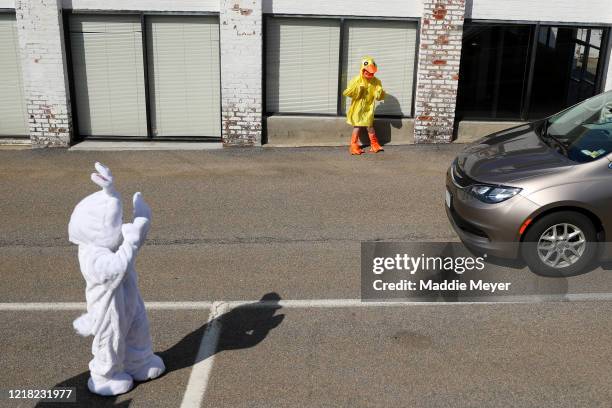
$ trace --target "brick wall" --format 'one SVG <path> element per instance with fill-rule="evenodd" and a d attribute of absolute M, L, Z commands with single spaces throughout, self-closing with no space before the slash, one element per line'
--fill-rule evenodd
<path fill-rule="evenodd" d="M 221 74 L 222 116 L 222 138 L 225 146 L 250 146 L 261 143 L 262 127 L 262 5 L 261 0 L 221 0 L 220 9 Z"/>
<path fill-rule="evenodd" d="M 545 3 L 528 0 L 508 0 L 502 4 L 496 0 L 343 0 L 332 2 L 317 0 L 305 2 L 288 0 L 0 0 L 0 6 L 7 8 L 15 7 L 21 59 L 29 119 L 29 132 L 34 146 L 68 146 L 71 139 L 71 118 L 61 15 L 61 7 L 85 10 L 220 11 L 222 116 L 222 136 L 225 146 L 250 146 L 260 144 L 262 135 L 262 11 L 279 13 L 422 17 L 415 102 L 415 124 L 414 139 L 416 143 L 435 143 L 448 142 L 452 139 L 453 131 L 463 23 L 464 16 L 475 18 L 562 21 L 612 22 L 612 2 L 608 0 L 589 0 L 581 9 L 576 9 L 574 0 L 555 0 Z M 612 64 L 610 62 L 605 83 L 606 89 L 612 89 Z"/>
<path fill-rule="evenodd" d="M 70 145 L 71 135 L 71 122 L 69 96 L 65 58 L 61 13 L 57 0 L 16 0 L 15 5 L 17 28 L 24 81 L 24 90 L 27 107 L 29 132 L 33 147 L 63 147 Z"/>
<path fill-rule="evenodd" d="M 440 143 L 452 141 L 461 49 L 465 4 L 465 0 L 424 0 L 424 9 L 420 35 L 420 46 L 418 54 L 418 66 L 415 111 L 415 143 Z"/>
<path fill-rule="evenodd" d="M 516 20 L 578 23 L 578 22 L 595 23 L 612 23 L 612 1 L 608 0 L 538 0 L 466 0 L 466 18 L 483 19 Z"/>
<path fill-rule="evenodd" d="M 421 17 L 422 11 L 422 2 L 418 0 L 313 0 L 304 1 L 303 0 L 263 0 L 263 13 L 290 14 L 319 15 L 376 16 L 395 17 Z"/>
<path fill-rule="evenodd" d="M 113 11 L 120 10 L 166 11 L 206 11 L 219 12 L 219 0 L 62 0 L 62 5 L 64 9 L 85 10 L 109 10 Z"/>

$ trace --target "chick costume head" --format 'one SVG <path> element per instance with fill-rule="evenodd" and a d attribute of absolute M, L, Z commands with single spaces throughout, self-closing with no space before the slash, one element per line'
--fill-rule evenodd
<path fill-rule="evenodd" d="M 373 58 L 369 56 L 362 57 L 360 68 L 361 75 L 364 79 L 368 80 L 372 79 L 378 70 L 377 65 Z"/>

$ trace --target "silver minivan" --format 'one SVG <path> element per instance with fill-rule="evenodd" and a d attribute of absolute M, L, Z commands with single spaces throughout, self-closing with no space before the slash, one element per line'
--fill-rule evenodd
<path fill-rule="evenodd" d="M 609 259 L 608 240 L 612 241 L 612 90 L 593 97 L 548 118 L 492 134 L 467 147 L 453 162 L 446 175 L 446 211 L 450 221 L 460 238 L 467 246 L 503 258 L 523 258 L 530 268 L 548 274 L 573 274 L 585 270 L 598 255 Z"/>

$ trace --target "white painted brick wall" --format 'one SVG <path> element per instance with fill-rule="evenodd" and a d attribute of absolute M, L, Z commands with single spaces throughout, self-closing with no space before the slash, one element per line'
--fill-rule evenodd
<path fill-rule="evenodd" d="M 83 10 L 125 10 L 148 11 L 195 11 L 218 12 L 220 0 L 63 0 L 62 5 L 64 9 Z"/>
<path fill-rule="evenodd" d="M 327 0 L 263 0 L 263 13 L 288 14 L 334 15 L 351 16 L 373 16 L 396 17 L 421 17 L 423 9 L 423 0 L 335 0 L 331 1 Z"/>
<path fill-rule="evenodd" d="M 70 106 L 65 58 L 62 23 L 58 0 L 15 0 L 17 28 L 24 82 L 24 88 L 27 104 L 30 138 L 34 147 L 68 146 L 70 142 L 71 126 Z"/>
<path fill-rule="evenodd" d="M 261 0 L 221 0 L 220 21 L 221 65 L 222 128 L 222 137 L 225 146 L 240 146 L 260 144 L 262 132 L 262 9 Z"/>
<path fill-rule="evenodd" d="M 222 134 L 225 145 L 252 145 L 261 143 L 262 127 L 262 13 L 388 17 L 423 17 L 417 79 L 415 133 L 415 142 L 442 142 L 450 140 L 453 124 L 464 12 L 466 18 L 579 23 L 597 23 L 612 24 L 612 0 L 474 0 L 256 0 L 0 0 L 0 8 L 16 8 L 20 48 L 28 109 L 31 140 L 35 146 L 67 146 L 70 141 L 71 121 L 61 15 L 60 8 L 83 11 L 92 10 L 175 11 L 220 12 L 221 47 Z M 444 5 L 448 14 L 440 21 L 431 16 L 437 5 Z M 610 62 L 605 85 L 606 90 L 612 90 L 612 64 Z"/>
<path fill-rule="evenodd" d="M 414 137 L 415 143 L 442 143 L 451 141 L 453 134 L 460 59 L 464 17 L 464 0 L 424 0 L 424 13 L 421 26 L 415 107 L 415 132 Z"/>
<path fill-rule="evenodd" d="M 469 0 L 466 5 L 466 18 L 483 19 L 520 20 L 555 22 L 565 22 L 612 23 L 612 0 Z"/>

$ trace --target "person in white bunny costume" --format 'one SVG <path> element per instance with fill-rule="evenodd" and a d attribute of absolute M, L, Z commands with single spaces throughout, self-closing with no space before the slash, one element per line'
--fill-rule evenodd
<path fill-rule="evenodd" d="M 144 242 L 151 223 L 151 211 L 139 192 L 133 196 L 133 223 L 122 224 L 122 207 L 120 194 L 115 190 L 111 170 L 99 163 L 95 163 L 96 173 L 91 174 L 91 180 L 103 189 L 88 196 L 78 203 L 71 216 L 68 229 L 70 241 L 78 245 L 78 255 L 81 271 L 86 283 L 87 313 L 76 319 L 72 325 L 81 336 L 93 335 L 92 353 L 94 357 L 89 363 L 90 375 L 88 387 L 91 392 L 107 396 L 128 392 L 133 386 L 133 381 L 144 381 L 158 377 L 166 370 L 163 360 L 153 353 L 146 310 L 138 288 L 136 272 L 134 266 L 137 253 Z"/>

